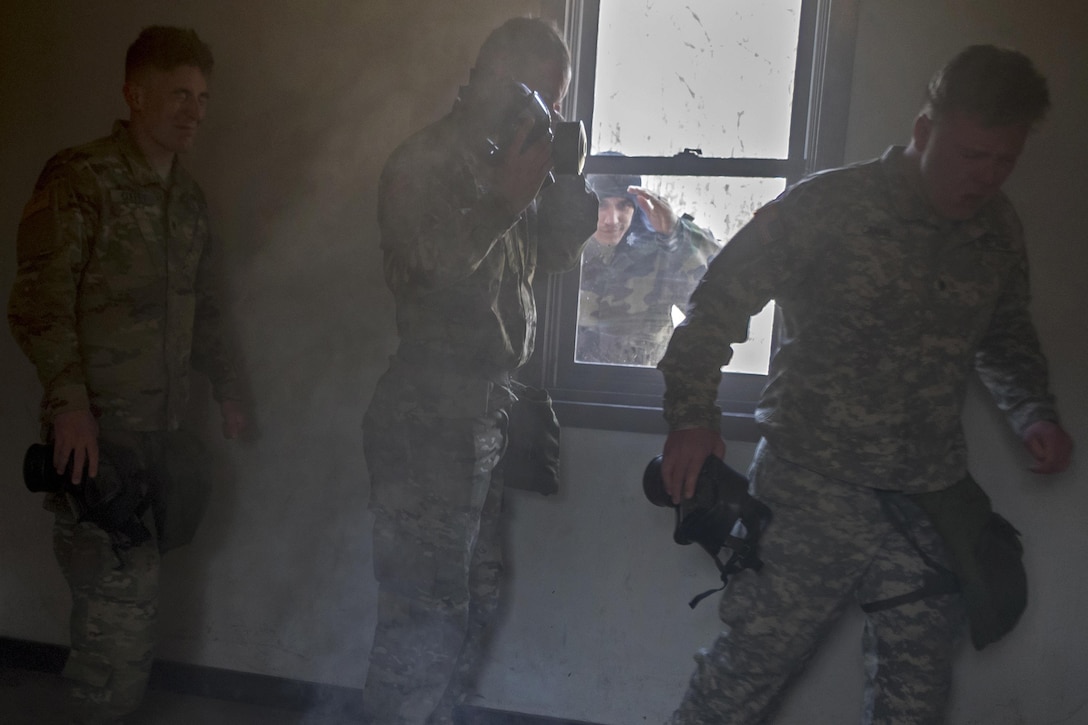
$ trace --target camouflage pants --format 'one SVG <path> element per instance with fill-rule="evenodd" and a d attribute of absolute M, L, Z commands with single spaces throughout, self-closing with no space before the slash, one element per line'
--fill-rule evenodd
<path fill-rule="evenodd" d="M 108 534 L 91 522 L 78 523 L 70 511 L 57 506 L 54 528 L 54 551 L 73 595 L 70 622 L 71 651 L 62 675 L 68 680 L 69 705 L 75 722 L 90 725 L 115 722 L 139 706 L 146 688 L 153 658 L 157 612 L 157 596 L 160 556 L 154 538 L 125 551 L 115 552 Z"/>
<path fill-rule="evenodd" d="M 499 476 L 491 475 L 503 452 L 505 415 L 500 409 L 477 419 L 421 418 L 372 402 L 364 426 L 365 449 L 372 487 L 371 509 L 375 516 L 373 559 L 379 590 L 377 622 L 363 697 L 364 721 L 373 725 L 445 725 L 452 722 L 450 713 L 472 684 L 482 656 L 489 627 L 498 607 L 502 568 L 501 508 L 502 484 Z"/>
<path fill-rule="evenodd" d="M 757 495 L 772 508 L 775 517 L 760 543 L 765 567 L 758 573 L 746 570 L 732 579 L 722 599 L 719 613 L 725 627 L 710 647 L 696 654 L 697 666 L 680 706 L 669 721 L 670 725 L 753 724 L 771 722 L 787 683 L 800 673 L 831 626 L 851 603 L 862 604 L 881 601 L 919 590 L 932 571 L 909 540 L 887 519 L 875 491 L 831 480 L 775 457 L 761 443 L 750 473 Z M 966 621 L 962 601 L 958 593 L 932 596 L 866 615 L 863 646 L 866 683 L 860 721 L 866 725 L 928 725 L 942 722 L 951 683 L 953 649 Z M 919 509 L 910 515 L 909 530 L 918 547 L 937 562 L 949 566 L 940 539 Z"/>

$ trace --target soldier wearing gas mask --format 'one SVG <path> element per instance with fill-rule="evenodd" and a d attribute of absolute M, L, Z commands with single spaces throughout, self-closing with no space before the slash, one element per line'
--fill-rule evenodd
<path fill-rule="evenodd" d="M 502 563 L 499 535 L 502 483 L 493 472 L 505 449 L 507 412 L 512 403 L 511 376 L 533 351 L 536 315 L 532 286 L 534 275 L 573 267 L 596 224 L 597 201 L 581 176 L 554 172 L 554 127 L 570 76 L 569 52 L 554 28 L 539 19 L 513 18 L 494 31 L 481 47 L 469 82 L 448 114 L 404 141 L 388 160 L 380 180 L 378 216 L 386 282 L 395 296 L 400 343 L 370 402 L 364 421 L 364 444 L 371 486 L 370 508 L 375 516 L 373 563 L 379 586 L 377 623 L 363 699 L 367 722 L 377 725 L 449 722 L 478 665 L 487 623 L 497 608 Z"/>

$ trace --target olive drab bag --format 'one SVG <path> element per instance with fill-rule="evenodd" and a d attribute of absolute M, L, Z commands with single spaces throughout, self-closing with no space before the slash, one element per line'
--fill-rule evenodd
<path fill-rule="evenodd" d="M 918 494 L 906 494 L 890 491 L 880 492 L 881 502 L 890 520 L 916 548 L 931 570 L 922 587 L 917 591 L 884 600 L 862 604 L 862 610 L 868 612 L 879 611 L 930 596 L 960 592 L 965 604 L 972 643 L 977 651 L 998 640 L 1014 628 L 1027 605 L 1027 577 L 1022 561 L 1023 550 L 1019 531 L 1005 518 L 993 511 L 990 498 L 968 473 L 959 482 L 944 490 Z M 940 536 L 951 563 L 951 570 L 929 557 L 914 541 L 901 508 L 903 499 L 913 502 L 924 512 Z"/>
<path fill-rule="evenodd" d="M 552 400 L 547 391 L 514 381 L 512 387 L 515 399 L 509 411 L 507 445 L 500 467 L 506 487 L 536 492 L 545 495 L 557 494 L 559 487 L 559 460 L 560 426 L 553 407 Z"/>
<path fill-rule="evenodd" d="M 942 491 L 911 495 L 912 499 L 925 511 L 941 536 L 952 561 L 967 608 L 972 644 L 978 650 L 998 640 L 1014 628 L 1027 605 L 1027 577 L 1022 561 L 1023 550 L 1019 531 L 1005 518 L 993 511 L 989 497 L 969 473 L 955 485 Z"/>

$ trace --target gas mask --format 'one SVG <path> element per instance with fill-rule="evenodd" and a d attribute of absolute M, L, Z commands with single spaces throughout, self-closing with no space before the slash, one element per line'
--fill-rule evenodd
<path fill-rule="evenodd" d="M 147 474 L 141 471 L 132 453 L 117 447 L 108 447 L 101 443 L 97 475 L 91 479 L 85 463 L 80 485 L 74 485 L 71 481 L 73 463 L 71 457 L 65 471 L 58 474 L 53 465 L 53 444 L 32 444 L 25 453 L 23 464 L 24 483 L 31 492 L 64 493 L 79 521 L 90 521 L 111 535 L 115 545 L 122 549 L 141 544 L 150 537 L 150 533 L 140 519 L 148 505 L 151 482 Z"/>
<path fill-rule="evenodd" d="M 462 88 L 459 101 L 467 106 L 476 126 L 477 152 L 490 163 L 499 163 L 514 141 L 522 124 L 529 122 L 531 127 L 521 147 L 522 151 L 545 139 L 551 148 L 554 174 L 576 175 L 581 173 L 587 153 L 587 139 L 582 121 L 553 123 L 551 110 L 540 94 L 529 89 L 525 84 L 512 81 L 478 82 Z"/>
<path fill-rule="evenodd" d="M 721 574 L 722 587 L 699 594 L 689 604 L 692 608 L 708 595 L 723 588 L 731 575 L 748 568 L 758 571 L 763 565 L 757 554 L 758 540 L 772 518 L 770 508 L 748 493 L 748 479 L 711 454 L 700 470 L 693 497 L 675 505 L 667 493 L 661 473 L 662 455 L 652 459 L 644 471 L 643 488 L 647 499 L 657 506 L 673 508 L 677 514 L 673 537 L 675 542 L 682 545 L 697 543 L 713 558 Z M 723 563 L 719 555 L 723 547 L 732 551 L 729 559 Z"/>

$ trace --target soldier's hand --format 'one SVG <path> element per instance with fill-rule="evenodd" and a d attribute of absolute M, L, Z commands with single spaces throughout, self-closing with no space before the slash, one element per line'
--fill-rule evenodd
<path fill-rule="evenodd" d="M 88 467 L 88 476 L 93 479 L 97 476 L 99 460 L 98 433 L 98 422 L 89 410 L 78 410 L 61 413 L 55 416 L 53 423 L 54 443 L 54 467 L 58 474 L 63 474 L 68 465 L 69 459 L 74 458 L 72 468 L 71 481 L 73 485 L 80 485 L 85 462 Z"/>
<path fill-rule="evenodd" d="M 222 427 L 224 438 L 231 440 L 242 438 L 250 429 L 249 419 L 244 406 L 242 402 L 234 400 L 224 400 L 219 403 L 223 426 Z"/>
<path fill-rule="evenodd" d="M 646 215 L 650 223 L 657 232 L 664 234 L 670 234 L 678 222 L 678 217 L 668 202 L 645 187 L 637 186 L 628 186 L 627 191 L 635 196 L 637 202 Z"/>
<path fill-rule="evenodd" d="M 526 119 L 521 125 L 509 147 L 505 152 L 495 172 L 495 193 L 506 202 L 507 207 L 511 213 L 520 215 L 538 194 L 545 179 L 552 168 L 551 149 L 547 136 L 543 136 L 526 149 L 522 148 L 533 126 L 532 119 Z"/>
<path fill-rule="evenodd" d="M 724 458 L 726 447 L 719 431 L 703 428 L 694 428 L 671 431 L 667 437 L 663 452 L 662 475 L 666 490 L 674 504 L 679 504 L 682 500 L 691 498 L 694 494 L 699 473 L 707 457 L 712 454 L 720 458 Z"/>
<path fill-rule="evenodd" d="M 1041 420 L 1030 425 L 1024 432 L 1022 439 L 1025 446 L 1037 463 L 1030 469 L 1037 473 L 1058 473 L 1063 471 L 1069 466 L 1073 448 L 1073 441 L 1066 431 L 1059 425 L 1051 421 Z"/>

